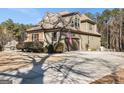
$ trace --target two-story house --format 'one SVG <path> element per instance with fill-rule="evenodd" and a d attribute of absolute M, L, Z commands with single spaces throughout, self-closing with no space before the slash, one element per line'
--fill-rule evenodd
<path fill-rule="evenodd" d="M 65 31 L 63 32 L 61 41 L 64 45 L 64 51 L 66 51 L 68 46 L 69 50 L 89 50 L 87 49 L 95 50 L 99 49 L 101 44 L 101 36 L 97 31 L 97 24 L 91 19 L 85 15 L 83 14 L 78 13 L 80 12 L 71 12 L 73 13 L 67 12 L 61 12 L 58 14 L 60 14 L 62 18 L 67 18 L 72 17 L 72 19 L 70 25 L 72 28 L 71 30 L 69 29 L 69 32 L 67 31 L 68 29 L 65 29 Z M 60 36 L 59 35 L 57 31 L 58 31 L 57 27 L 56 29 L 52 29 L 52 28 L 47 30 L 43 30 L 43 28 L 39 26 L 35 27 L 32 28 L 28 29 L 27 30 L 27 40 L 26 38 L 25 42 L 32 42 L 37 40 L 41 42 L 44 42 L 44 46 L 47 45 L 46 41 L 46 37 L 48 37 L 48 40 L 52 42 L 52 40 L 56 41 L 58 37 L 56 36 Z M 46 36 L 45 33 L 49 33 L 50 34 Z"/>

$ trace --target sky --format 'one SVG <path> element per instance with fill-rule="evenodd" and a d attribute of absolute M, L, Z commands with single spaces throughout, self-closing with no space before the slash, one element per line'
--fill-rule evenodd
<path fill-rule="evenodd" d="M 44 17 L 45 12 L 60 12 L 64 11 L 75 12 L 80 12 L 81 14 L 85 13 L 90 12 L 94 14 L 98 12 L 99 13 L 100 13 L 106 9 L 104 8 L 0 8 L 0 23 L 8 19 L 12 19 L 15 23 L 32 24 L 34 24 L 34 25 L 38 23 L 40 20 L 41 22 L 43 15 Z"/>

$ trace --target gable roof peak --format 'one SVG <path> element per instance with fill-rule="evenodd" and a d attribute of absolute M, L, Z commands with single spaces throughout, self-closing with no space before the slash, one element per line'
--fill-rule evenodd
<path fill-rule="evenodd" d="M 58 13 L 61 15 L 65 15 L 71 13 L 67 11 L 63 11 Z"/>

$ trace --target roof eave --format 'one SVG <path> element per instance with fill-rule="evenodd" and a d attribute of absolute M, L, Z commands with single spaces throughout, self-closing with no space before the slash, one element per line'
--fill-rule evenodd
<path fill-rule="evenodd" d="M 87 22 L 92 24 L 96 24 L 97 23 L 88 19 L 85 20 L 81 20 L 81 23 Z"/>

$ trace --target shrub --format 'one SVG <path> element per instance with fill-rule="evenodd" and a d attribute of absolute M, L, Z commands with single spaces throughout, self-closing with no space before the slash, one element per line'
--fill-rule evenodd
<path fill-rule="evenodd" d="M 44 54 L 45 53 L 48 53 L 48 46 L 45 46 L 43 49 Z"/>
<path fill-rule="evenodd" d="M 72 41 L 72 45 L 71 46 L 72 50 L 78 50 L 79 49 L 79 45 L 77 40 L 73 39 Z"/>
<path fill-rule="evenodd" d="M 91 51 L 96 51 L 98 49 L 92 48 Z"/>
<path fill-rule="evenodd" d="M 54 51 L 57 53 L 61 53 L 65 51 L 63 51 L 64 49 L 64 44 L 62 43 L 58 43 L 60 44 L 55 44 L 54 47 Z"/>
<path fill-rule="evenodd" d="M 37 41 L 35 42 L 26 42 L 24 43 L 24 47 L 25 51 L 30 52 L 39 52 L 37 53 L 43 52 L 43 42 L 39 42 Z"/>
<path fill-rule="evenodd" d="M 0 51 L 3 51 L 3 47 L 4 46 L 0 45 Z"/>
<path fill-rule="evenodd" d="M 16 47 L 18 50 L 23 49 L 24 49 L 24 43 L 18 43 L 16 46 Z"/>
<path fill-rule="evenodd" d="M 16 47 L 17 49 L 21 49 L 22 51 L 31 52 L 36 52 L 41 53 L 39 52 L 50 53 L 55 53 L 53 52 L 58 53 L 62 53 L 64 48 L 64 44 L 62 43 L 57 44 L 53 45 L 50 45 L 43 47 L 43 44 L 45 43 L 41 42 L 26 42 L 23 44 L 17 44 Z"/>
<path fill-rule="evenodd" d="M 25 42 L 22 44 L 17 44 L 16 47 L 17 49 L 21 49 L 22 51 L 31 52 L 43 52 L 43 42 L 39 42 L 38 41 L 34 42 Z"/>

